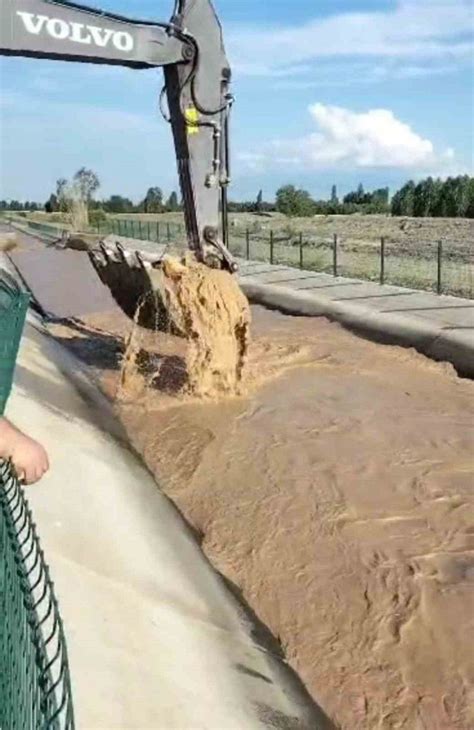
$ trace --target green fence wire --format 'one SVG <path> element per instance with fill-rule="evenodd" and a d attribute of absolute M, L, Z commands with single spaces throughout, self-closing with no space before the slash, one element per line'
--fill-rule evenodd
<path fill-rule="evenodd" d="M 74 730 L 74 721 L 70 677 L 64 631 L 52 583 L 29 506 L 21 486 L 9 464 L 0 461 L 0 713 L 0 730 Z"/>
<path fill-rule="evenodd" d="M 74 727 L 70 682 L 64 633 L 52 584 L 29 507 L 22 488 L 10 466 L 0 459 L 0 730 L 68 730 Z M 2 414 L 11 389 L 16 359 L 29 301 L 29 295 L 20 290 L 15 280 L 5 270 L 0 270 L 0 414 Z"/>
<path fill-rule="evenodd" d="M 16 359 L 29 301 L 29 295 L 21 291 L 13 278 L 6 272 L 0 269 L 0 415 L 2 414 L 11 388 Z"/>
<path fill-rule="evenodd" d="M 95 231 L 100 234 L 113 234 L 136 239 L 164 244 L 173 242 L 186 237 L 184 225 L 170 221 L 161 221 L 151 220 L 116 218 L 109 218 L 96 224 Z"/>

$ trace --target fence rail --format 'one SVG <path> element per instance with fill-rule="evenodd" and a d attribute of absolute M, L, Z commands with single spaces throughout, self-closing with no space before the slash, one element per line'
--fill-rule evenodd
<path fill-rule="evenodd" d="M 0 715 L 0 730 L 74 730 L 74 720 L 70 678 L 65 637 L 54 589 L 44 557 L 30 509 L 22 488 L 9 464 L 0 461 Z"/>

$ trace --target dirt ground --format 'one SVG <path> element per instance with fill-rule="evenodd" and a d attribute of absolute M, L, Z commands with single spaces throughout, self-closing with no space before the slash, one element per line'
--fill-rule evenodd
<path fill-rule="evenodd" d="M 183 343 L 168 337 L 143 337 L 142 373 L 134 390 L 120 388 L 120 363 L 129 323 L 118 313 L 91 314 L 86 321 L 53 325 L 52 333 L 93 369 L 107 395 L 114 399 L 133 446 L 140 452 L 159 483 L 201 537 L 202 548 L 215 567 L 240 590 L 243 598 L 279 641 L 290 664 L 299 674 L 312 696 L 342 730 L 468 730 L 474 726 L 474 661 L 469 640 L 474 627 L 474 508 L 473 504 L 474 384 L 458 378 L 450 366 L 434 363 L 412 351 L 369 343 L 322 319 L 293 318 L 253 307 L 253 342 L 250 348 L 244 396 L 206 402 L 179 395 L 186 375 L 183 369 Z"/>

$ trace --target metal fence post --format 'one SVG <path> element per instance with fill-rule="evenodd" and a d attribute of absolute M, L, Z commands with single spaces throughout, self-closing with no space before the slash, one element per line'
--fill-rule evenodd
<path fill-rule="evenodd" d="M 273 264 L 274 256 L 274 233 L 272 229 L 270 232 L 270 264 Z"/>
<path fill-rule="evenodd" d="M 142 231 L 142 222 L 140 218 L 139 221 L 139 238 L 141 239 L 143 238 Z"/>
<path fill-rule="evenodd" d="M 300 269 L 303 269 L 303 236 L 302 232 L 300 232 L 299 237 L 299 265 Z"/>
<path fill-rule="evenodd" d="M 171 238 L 170 224 L 171 223 L 167 222 L 167 241 L 170 242 Z"/>
<path fill-rule="evenodd" d="M 380 256 L 380 284 L 384 286 L 385 280 L 385 237 L 381 237 Z"/>
<path fill-rule="evenodd" d="M 333 246 L 333 276 L 336 277 L 338 276 L 338 235 L 334 233 Z"/>
<path fill-rule="evenodd" d="M 156 226 L 157 228 L 157 241 L 159 244 L 160 240 L 160 225 L 158 221 L 157 222 Z"/>
<path fill-rule="evenodd" d="M 438 240 L 437 261 L 437 293 L 439 296 L 442 292 L 442 262 L 443 244 L 442 240 Z"/>
<path fill-rule="evenodd" d="M 250 258 L 250 233 L 248 227 L 246 230 L 246 260 L 248 261 Z"/>
<path fill-rule="evenodd" d="M 151 231 L 150 220 L 148 220 L 147 227 L 147 238 L 150 242 L 151 238 Z"/>

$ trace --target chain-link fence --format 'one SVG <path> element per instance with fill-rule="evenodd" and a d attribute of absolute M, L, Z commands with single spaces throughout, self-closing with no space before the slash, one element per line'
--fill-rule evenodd
<path fill-rule="evenodd" d="M 54 592 L 30 510 L 22 489 L 11 467 L 0 459 L 0 730 L 68 730 L 74 727 L 69 673 L 63 628 Z M 30 296 L 20 290 L 15 281 L 7 272 L 0 270 L 0 416 L 10 392 L 17 354 Z"/>
<path fill-rule="evenodd" d="M 74 722 L 69 668 L 63 627 L 53 586 L 38 537 L 34 521 L 22 488 L 9 464 L 0 461 L 0 601 L 1 605 L 0 626 L 0 729 L 5 730 L 73 730 Z"/>
<path fill-rule="evenodd" d="M 7 399 L 10 393 L 18 350 L 29 302 L 29 295 L 19 289 L 14 279 L 6 272 L 0 269 L 0 415 L 3 413 Z"/>

